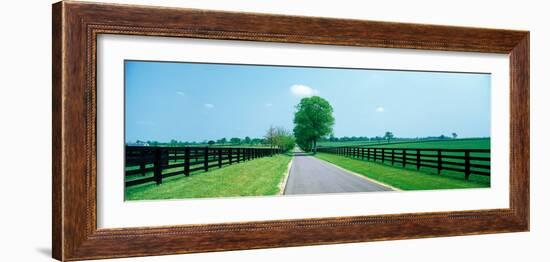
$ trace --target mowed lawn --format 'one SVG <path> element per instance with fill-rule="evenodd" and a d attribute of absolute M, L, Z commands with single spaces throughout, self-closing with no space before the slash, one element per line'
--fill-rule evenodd
<path fill-rule="evenodd" d="M 322 153 L 318 153 L 316 157 L 351 171 L 400 189 L 405 190 L 420 190 L 443 189 L 476 188 L 485 188 L 490 187 L 490 178 L 478 176 L 471 176 L 467 182 L 463 177 L 447 174 L 439 175 L 432 173 L 391 166 L 383 164 L 346 157 L 333 154 Z"/>
<path fill-rule="evenodd" d="M 255 196 L 260 196 L 275 195 L 280 193 L 279 185 L 282 181 L 287 170 L 289 162 L 293 158 L 287 155 L 282 154 L 271 157 L 266 157 L 240 163 L 203 173 L 193 174 L 188 177 L 181 175 L 164 179 L 162 184 L 158 185 L 151 183 L 133 186 L 125 188 L 125 200 L 145 200 L 170 199 L 220 197 Z"/>

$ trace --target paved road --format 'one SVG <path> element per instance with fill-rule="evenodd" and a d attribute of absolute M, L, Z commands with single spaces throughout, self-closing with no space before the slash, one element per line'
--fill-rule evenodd
<path fill-rule="evenodd" d="M 297 194 L 339 193 L 352 192 L 392 191 L 392 189 L 367 180 L 345 171 L 317 158 L 300 153 L 295 153 L 295 155 L 285 189 L 284 195 Z"/>

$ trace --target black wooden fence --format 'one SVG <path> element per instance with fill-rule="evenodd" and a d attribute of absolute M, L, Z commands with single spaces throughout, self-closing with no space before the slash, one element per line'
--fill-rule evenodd
<path fill-rule="evenodd" d="M 215 167 L 219 168 L 241 162 L 282 153 L 282 150 L 277 148 L 257 148 L 235 147 L 156 147 L 134 146 L 125 146 L 125 187 L 151 182 L 162 183 L 163 178 L 179 175 L 189 176 L 193 172 L 198 171 L 202 171 L 206 172 L 210 169 Z"/>
<path fill-rule="evenodd" d="M 439 149 L 417 148 L 385 148 L 352 146 L 350 147 L 326 147 L 318 148 L 317 151 L 322 152 L 336 154 L 364 160 L 372 161 L 394 165 L 398 164 L 403 167 L 412 166 L 418 170 L 422 167 L 435 168 L 440 175 L 442 170 L 447 170 L 464 173 L 465 179 L 469 179 L 471 174 L 486 176 L 490 176 L 490 149 Z"/>

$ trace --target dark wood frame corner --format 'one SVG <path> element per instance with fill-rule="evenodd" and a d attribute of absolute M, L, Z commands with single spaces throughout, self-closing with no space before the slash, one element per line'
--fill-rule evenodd
<path fill-rule="evenodd" d="M 187 9 L 72 2 L 58 2 L 53 5 L 53 121 L 53 240 L 53 257 L 60 260 L 75 260 L 261 248 L 446 236 L 529 231 L 529 32 L 505 30 L 398 23 L 210 11 Z M 353 46 L 495 53 L 510 54 L 510 208 L 472 211 L 444 212 L 306 219 L 257 222 L 112 229 L 97 229 L 96 221 L 96 42 L 98 34 L 140 35 L 298 43 Z"/>

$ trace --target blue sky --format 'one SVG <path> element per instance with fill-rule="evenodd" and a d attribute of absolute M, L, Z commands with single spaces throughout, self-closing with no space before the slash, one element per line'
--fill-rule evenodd
<path fill-rule="evenodd" d="M 397 137 L 416 137 L 448 135 L 455 131 L 460 137 L 490 137 L 490 74 L 483 74 L 349 69 L 238 65 L 133 61 L 125 61 L 125 141 L 147 140 L 166 141 L 173 139 L 184 141 L 200 141 L 236 137 L 262 137 L 269 126 L 283 126 L 292 131 L 295 106 L 303 96 L 317 95 L 327 99 L 334 108 L 335 124 L 333 130 L 335 136 L 383 136 L 384 132 L 391 131 Z"/>

